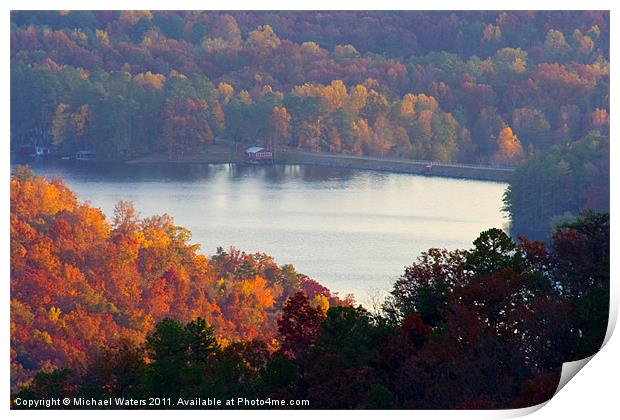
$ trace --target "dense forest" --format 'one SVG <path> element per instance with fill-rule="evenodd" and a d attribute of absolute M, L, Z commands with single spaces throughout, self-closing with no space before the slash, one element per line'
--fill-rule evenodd
<path fill-rule="evenodd" d="M 232 249 L 207 258 L 191 242 L 191 234 L 166 215 L 140 218 L 130 203 L 120 201 L 111 221 L 90 205 L 79 202 L 62 180 L 36 177 L 27 168 L 18 167 L 11 180 L 11 376 L 14 400 L 58 397 L 111 398 L 140 401 L 153 396 L 170 399 L 169 407 L 179 408 L 178 399 L 241 398 L 309 401 L 307 408 L 500 408 L 532 406 L 551 398 L 557 386 L 562 362 L 586 357 L 600 349 L 607 325 L 609 298 L 609 214 L 586 212 L 576 221 L 557 226 L 548 245 L 523 238 L 515 242 L 498 228 L 482 232 L 469 250 L 429 249 L 406 269 L 381 307 L 371 313 L 350 298 L 342 299 L 288 265 L 280 266 L 264 254 L 248 255 Z"/>
<path fill-rule="evenodd" d="M 609 129 L 609 12 L 584 11 L 536 12 L 523 11 L 457 12 L 327 12 L 65 11 L 11 12 L 11 137 L 13 146 L 28 143 L 51 144 L 67 155 L 82 149 L 93 149 L 99 159 L 122 160 L 158 152 L 175 159 L 204 148 L 216 138 L 263 143 L 268 146 L 382 157 L 396 157 L 515 166 L 527 158 L 585 137 L 592 129 L 605 136 Z"/>
<path fill-rule="evenodd" d="M 510 218 L 511 231 L 515 236 L 524 235 L 532 239 L 549 240 L 554 228 L 558 224 L 572 220 L 583 210 L 610 211 L 610 151 L 609 138 L 594 130 L 584 138 L 568 144 L 552 146 L 547 153 L 536 154 L 517 168 L 504 195 L 504 210 Z"/>

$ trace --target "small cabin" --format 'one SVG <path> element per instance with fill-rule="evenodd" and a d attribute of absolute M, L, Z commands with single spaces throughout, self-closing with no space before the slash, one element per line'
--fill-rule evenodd
<path fill-rule="evenodd" d="M 89 150 L 82 150 L 77 152 L 75 158 L 80 161 L 91 161 L 95 159 L 95 154 L 93 151 Z"/>
<path fill-rule="evenodd" d="M 269 150 L 262 147 L 256 146 L 251 146 L 245 150 L 245 154 L 246 160 L 252 163 L 265 163 L 273 161 L 273 152 Z"/>
<path fill-rule="evenodd" d="M 48 147 L 40 146 L 36 146 L 35 148 L 35 152 L 34 154 L 39 157 L 48 156 L 51 154 L 51 149 Z"/>

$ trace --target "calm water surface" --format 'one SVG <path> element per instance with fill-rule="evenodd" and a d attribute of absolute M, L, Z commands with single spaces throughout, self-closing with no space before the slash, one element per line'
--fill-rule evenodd
<path fill-rule="evenodd" d="M 309 166 L 283 165 L 256 167 L 245 165 L 116 165 L 63 163 L 34 163 L 31 168 L 39 175 L 62 177 L 82 201 L 88 201 L 109 216 L 118 200 L 131 200 L 143 217 L 166 212 L 174 217 L 176 224 L 189 228 L 205 254 L 214 254 L 218 246 L 233 246 L 248 252 L 264 252 L 274 257 L 279 264 L 292 263 L 298 271 L 311 276 L 341 295 L 354 293 L 358 301 L 366 304 L 388 292 L 405 266 L 412 263 L 419 253 L 431 247 L 468 248 L 481 230 L 493 227 L 505 228 L 507 222 L 500 211 L 502 194 L 507 184 L 500 183 Z"/>

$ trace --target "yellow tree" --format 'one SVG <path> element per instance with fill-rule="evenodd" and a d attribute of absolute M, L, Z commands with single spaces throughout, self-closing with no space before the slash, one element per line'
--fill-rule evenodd
<path fill-rule="evenodd" d="M 415 97 L 415 109 L 418 111 L 426 110 L 435 111 L 440 107 L 437 101 L 434 97 L 430 96 L 421 93 Z"/>
<path fill-rule="evenodd" d="M 280 40 L 273 30 L 273 28 L 269 25 L 259 25 L 255 30 L 251 31 L 248 35 L 247 42 L 248 46 L 255 48 L 260 47 L 275 48 L 280 44 Z"/>
<path fill-rule="evenodd" d="M 242 102 L 247 105 L 251 105 L 253 102 L 252 98 L 248 91 L 246 90 L 241 90 L 238 95 L 238 99 Z"/>
<path fill-rule="evenodd" d="M 96 44 L 101 45 L 109 45 L 110 41 L 109 39 L 109 35 L 105 30 L 101 30 L 97 29 L 96 28 L 95 35 Z"/>
<path fill-rule="evenodd" d="M 316 96 L 320 96 L 321 90 L 322 87 L 309 83 L 304 83 L 306 84 L 296 86 L 290 91 L 297 96 L 302 97 Z"/>
<path fill-rule="evenodd" d="M 347 97 L 347 89 L 342 80 L 333 80 L 329 85 L 320 90 L 320 95 L 326 104 L 330 112 L 334 112 L 337 108 L 338 109 L 342 107 Z"/>
<path fill-rule="evenodd" d="M 609 130 L 610 118 L 608 113 L 605 109 L 597 108 L 589 114 L 588 119 L 588 125 L 592 128 L 606 133 Z"/>
<path fill-rule="evenodd" d="M 134 81 L 139 84 L 143 86 L 147 86 L 154 89 L 160 89 L 163 85 L 166 79 L 166 77 L 162 74 L 154 73 L 147 71 L 148 72 L 138 74 L 134 77 Z"/>
<path fill-rule="evenodd" d="M 502 35 L 500 27 L 492 24 L 487 24 L 489 25 L 486 25 L 483 31 L 483 36 L 481 40 L 483 42 L 487 42 L 496 41 L 500 40 Z"/>
<path fill-rule="evenodd" d="M 492 163 L 503 165 L 515 165 L 519 163 L 524 159 L 525 155 L 524 151 L 519 140 L 510 127 L 505 127 L 500 132 L 497 139 L 498 149 L 492 159 Z"/>
<path fill-rule="evenodd" d="M 311 300 L 310 305 L 313 307 L 319 310 L 323 315 L 324 316 L 326 315 L 329 308 L 330 307 L 328 298 L 320 294 L 318 294 Z"/>
<path fill-rule="evenodd" d="M 353 154 L 360 155 L 362 154 L 362 149 L 368 147 L 372 141 L 372 132 L 366 119 L 358 119 L 352 123 L 353 143 L 351 151 Z"/>
<path fill-rule="evenodd" d="M 412 93 L 408 93 L 403 96 L 401 103 L 401 108 L 400 112 L 402 117 L 410 119 L 415 116 L 414 108 L 415 102 L 415 97 Z"/>
<path fill-rule="evenodd" d="M 432 159 L 432 139 L 433 135 L 432 124 L 433 113 L 429 110 L 423 110 L 418 115 L 412 127 L 412 133 L 415 140 L 414 144 L 416 156 L 417 158 L 428 159 Z"/>
<path fill-rule="evenodd" d="M 550 29 L 547 34 L 545 40 L 544 44 L 545 48 L 552 56 L 557 57 L 561 56 L 565 54 L 569 51 L 570 47 L 566 41 L 564 35 L 561 31 Z"/>
<path fill-rule="evenodd" d="M 320 45 L 315 42 L 310 41 L 306 42 L 303 42 L 300 47 L 300 50 L 304 55 L 311 56 L 319 55 L 321 52 Z"/>
<path fill-rule="evenodd" d="M 234 94 L 234 89 L 232 85 L 228 83 L 224 82 L 220 82 L 218 85 L 217 89 L 218 95 L 218 99 L 224 104 L 226 104 L 233 98 Z"/>
<path fill-rule="evenodd" d="M 380 115 L 376 120 L 373 126 L 373 131 L 370 143 L 368 144 L 367 153 L 378 156 L 383 157 L 384 155 L 390 148 L 394 138 L 394 134 L 392 125 L 386 117 Z"/>
<path fill-rule="evenodd" d="M 587 35 L 583 35 L 579 29 L 575 29 L 573 33 L 572 37 L 580 53 L 582 53 L 585 57 L 593 51 L 595 46 L 594 42 L 591 37 Z"/>
<path fill-rule="evenodd" d="M 209 121 L 215 132 L 215 134 L 220 135 L 224 133 L 225 127 L 225 115 L 223 110 L 221 106 L 218 101 L 214 101 L 208 110 L 209 116 Z"/>
<path fill-rule="evenodd" d="M 268 146 L 275 150 L 279 144 L 283 144 L 289 141 L 291 132 L 290 128 L 291 118 L 285 107 L 281 107 L 275 106 L 272 113 L 269 118 L 268 123 L 268 130 L 267 134 Z"/>
<path fill-rule="evenodd" d="M 59 146 L 63 142 L 63 138 L 65 131 L 66 121 L 66 117 L 65 112 L 69 106 L 64 103 L 60 103 L 56 108 L 54 116 L 52 120 L 52 141 L 54 145 Z"/>
<path fill-rule="evenodd" d="M 368 93 L 366 87 L 362 85 L 357 85 L 351 90 L 349 94 L 345 99 L 343 107 L 348 111 L 355 115 L 357 115 L 361 109 L 365 107 L 367 102 Z"/>
<path fill-rule="evenodd" d="M 76 138 L 76 142 L 81 143 L 82 140 L 86 132 L 86 129 L 90 121 L 91 113 L 90 106 L 84 103 L 72 116 L 72 124 L 74 133 Z"/>

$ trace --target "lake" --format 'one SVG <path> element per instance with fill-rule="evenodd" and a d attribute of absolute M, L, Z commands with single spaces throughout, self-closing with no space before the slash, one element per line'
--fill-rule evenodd
<path fill-rule="evenodd" d="M 414 262 L 419 253 L 431 247 L 469 248 L 480 231 L 493 227 L 506 228 L 507 220 L 500 211 L 505 183 L 442 178 L 314 166 L 285 165 L 265 166 L 222 164 L 155 165 L 105 164 L 69 162 L 38 162 L 30 165 L 37 175 L 59 175 L 77 194 L 78 198 L 100 208 L 109 218 L 118 200 L 131 200 L 142 216 L 167 213 L 174 217 L 175 223 L 191 230 L 194 242 L 200 244 L 203 253 L 213 255 L 218 247 L 232 246 L 247 252 L 263 252 L 273 256 L 279 264 L 292 263 L 298 271 L 315 279 L 342 296 L 352 292 L 359 303 L 368 304 L 386 294 L 406 266 Z"/>

